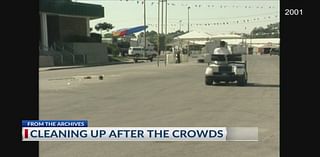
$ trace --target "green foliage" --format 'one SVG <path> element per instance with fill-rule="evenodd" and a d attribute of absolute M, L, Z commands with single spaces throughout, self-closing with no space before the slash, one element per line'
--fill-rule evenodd
<path fill-rule="evenodd" d="M 169 33 L 165 36 L 166 35 L 160 35 L 160 49 L 164 49 L 164 43 L 168 43 L 172 42 L 174 38 L 180 35 L 182 35 L 186 33 L 187 32 L 181 31 L 177 30 L 179 31 Z M 148 32 L 147 30 L 146 35 L 146 37 L 148 41 L 154 45 L 155 45 L 155 49 L 157 49 L 158 45 L 158 33 L 155 31 Z M 139 38 L 140 36 L 140 38 L 144 36 L 144 32 L 141 32 L 138 36 Z"/>
<path fill-rule="evenodd" d="M 107 44 L 107 46 L 108 54 L 112 54 L 114 56 L 118 56 L 120 51 L 120 50 L 117 45 L 113 44 Z"/>
<path fill-rule="evenodd" d="M 113 44 L 117 44 L 118 42 L 118 37 L 112 36 L 112 42 Z"/>
<path fill-rule="evenodd" d="M 166 43 L 169 43 L 173 41 L 175 37 L 182 35 L 186 33 L 188 33 L 183 31 L 177 30 L 179 31 L 169 33 L 166 38 L 167 38 L 166 41 Z"/>
<path fill-rule="evenodd" d="M 155 31 L 150 31 L 152 32 L 147 31 L 146 33 L 146 37 L 149 42 L 155 45 L 158 45 L 157 41 L 158 43 L 158 39 L 157 32 Z M 144 32 L 141 32 L 138 37 L 142 37 L 144 34 Z"/>
<path fill-rule="evenodd" d="M 104 33 L 104 38 L 112 38 L 112 33 L 106 33 L 105 35 Z"/>
<path fill-rule="evenodd" d="M 91 36 L 90 37 L 86 36 L 76 35 L 71 35 L 65 38 L 64 41 L 65 42 L 101 42 L 101 38 L 100 34 L 95 34 L 95 35 L 91 33 Z"/>
<path fill-rule="evenodd" d="M 99 23 L 96 25 L 95 26 L 96 31 L 100 31 L 102 35 L 102 31 L 107 31 L 107 32 L 115 27 L 112 25 L 112 24 L 104 22 L 105 23 Z"/>
<path fill-rule="evenodd" d="M 124 62 L 129 61 L 128 57 L 122 57 L 116 56 L 112 56 L 110 59 L 110 61 L 115 62 Z"/>
<path fill-rule="evenodd" d="M 120 41 L 122 42 L 118 42 L 118 44 L 117 44 L 119 48 L 129 48 L 130 46 L 130 42 L 126 41 Z"/>
<path fill-rule="evenodd" d="M 280 23 L 278 22 L 279 23 L 268 24 L 266 28 L 260 27 L 255 27 L 251 32 L 252 37 L 255 38 L 270 38 L 279 37 L 279 27 Z"/>
<path fill-rule="evenodd" d="M 160 35 L 159 40 L 160 38 L 159 42 L 160 40 L 159 44 L 160 42 L 160 50 L 165 50 L 165 44 L 166 36 L 164 35 Z"/>
<path fill-rule="evenodd" d="M 90 36 L 93 41 L 97 42 L 101 42 L 101 34 L 94 33 L 90 33 Z"/>

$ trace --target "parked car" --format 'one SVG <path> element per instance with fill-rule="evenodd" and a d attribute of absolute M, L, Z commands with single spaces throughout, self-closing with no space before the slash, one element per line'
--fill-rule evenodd
<path fill-rule="evenodd" d="M 139 57 L 140 56 L 146 56 L 146 57 L 150 56 L 155 57 L 157 56 L 157 52 L 153 50 L 150 50 L 146 49 L 146 50 L 142 47 L 130 47 L 128 50 L 128 55 L 131 56 Z M 147 54 L 144 54 L 145 53 Z"/>

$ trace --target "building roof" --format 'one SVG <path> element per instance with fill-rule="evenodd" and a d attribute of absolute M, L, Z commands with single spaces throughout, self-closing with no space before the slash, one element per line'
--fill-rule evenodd
<path fill-rule="evenodd" d="M 190 44 L 199 45 L 204 45 L 207 44 L 205 43 L 209 41 L 192 41 L 191 40 Z"/>
<path fill-rule="evenodd" d="M 205 32 L 194 31 L 187 33 L 179 36 L 173 39 L 188 40 L 203 40 L 201 41 L 205 40 L 207 41 L 211 39 L 241 39 L 242 37 L 241 35 L 233 34 L 221 34 L 213 35 L 209 33 Z"/>
<path fill-rule="evenodd" d="M 272 43 L 276 44 L 280 44 L 280 38 L 257 38 L 253 39 L 247 39 L 247 43 L 258 44 Z"/>
<path fill-rule="evenodd" d="M 261 48 L 268 47 L 279 47 L 280 43 L 280 39 L 278 38 L 260 38 L 256 39 L 220 39 L 228 43 L 228 45 L 238 45 L 242 43 L 243 42 L 245 42 L 253 47 L 257 47 Z M 207 42 L 211 42 L 210 41 L 198 40 L 194 40 L 188 41 L 190 42 L 184 40 L 183 43 L 185 45 L 189 45 L 187 44 L 194 45 L 206 45 Z M 169 46 L 179 45 L 179 40 L 174 40 L 174 41 L 166 45 L 168 46 L 171 45 Z"/>
<path fill-rule="evenodd" d="M 239 35 L 233 34 L 220 34 L 216 35 L 212 35 L 211 38 L 212 39 L 238 39 L 243 38 Z"/>
<path fill-rule="evenodd" d="M 174 38 L 174 39 L 189 40 L 208 40 L 210 39 L 212 35 L 208 33 L 195 31 L 192 31 Z"/>
<path fill-rule="evenodd" d="M 39 9 L 41 12 L 45 12 L 55 14 L 70 15 L 77 16 L 81 16 L 88 17 L 91 19 L 95 19 L 104 17 L 104 8 L 100 5 L 90 4 L 74 2 L 71 2 L 71 0 L 40 0 L 39 3 Z"/>

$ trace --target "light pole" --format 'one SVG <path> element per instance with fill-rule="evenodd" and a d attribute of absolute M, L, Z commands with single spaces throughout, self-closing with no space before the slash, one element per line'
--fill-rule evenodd
<path fill-rule="evenodd" d="M 179 31 L 181 31 L 181 24 L 182 20 L 179 20 Z"/>
<path fill-rule="evenodd" d="M 168 3 L 167 5 L 167 0 L 165 0 L 165 35 L 167 35 L 167 18 L 168 20 L 167 15 L 167 11 L 168 13 L 167 9 Z"/>
<path fill-rule="evenodd" d="M 166 67 L 166 43 L 167 29 L 167 11 L 168 13 L 167 9 L 168 3 L 167 5 L 167 0 L 165 0 L 165 12 L 166 10 L 165 15 L 165 35 L 164 48 L 165 48 L 164 53 L 165 56 L 164 63 Z"/>
<path fill-rule="evenodd" d="M 159 62 L 160 48 L 160 0 L 158 0 L 158 26 L 157 24 L 158 28 L 158 33 L 157 31 L 158 35 L 158 44 L 157 49 L 158 53 L 157 58 L 157 65 L 159 68 Z"/>
<path fill-rule="evenodd" d="M 189 15 L 190 6 L 188 6 L 188 28 L 187 32 L 189 33 L 190 29 L 189 30 L 190 26 L 190 22 Z M 189 39 L 188 42 L 188 46 L 187 53 L 191 52 L 190 51 L 189 44 Z"/>
<path fill-rule="evenodd" d="M 163 28 L 163 10 L 164 8 L 163 7 L 164 3 L 163 5 L 164 0 L 161 0 L 161 34 L 162 36 L 164 32 L 162 31 L 164 31 Z"/>
<path fill-rule="evenodd" d="M 190 6 L 188 6 L 188 28 L 187 32 L 189 32 L 189 14 Z"/>
<path fill-rule="evenodd" d="M 146 5 L 145 0 L 144 1 L 144 55 L 145 57 L 147 45 L 146 44 Z"/>

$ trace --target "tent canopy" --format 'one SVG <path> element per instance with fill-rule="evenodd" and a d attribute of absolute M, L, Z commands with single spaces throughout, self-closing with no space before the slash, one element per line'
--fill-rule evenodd
<path fill-rule="evenodd" d="M 223 34 L 213 35 L 209 33 L 196 31 L 192 31 L 174 38 L 174 39 L 183 40 L 190 40 L 207 41 L 211 39 L 241 39 L 242 37 L 241 35 L 231 34 Z"/>
<path fill-rule="evenodd" d="M 234 34 L 220 34 L 216 35 L 212 35 L 211 38 L 216 39 L 238 39 L 242 38 L 242 36 Z"/>
<path fill-rule="evenodd" d="M 174 39 L 187 40 L 209 40 L 211 38 L 211 34 L 203 32 L 193 31 L 192 31 L 174 38 Z"/>

